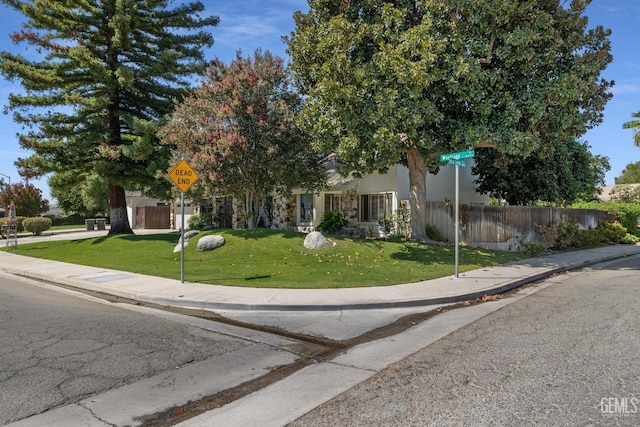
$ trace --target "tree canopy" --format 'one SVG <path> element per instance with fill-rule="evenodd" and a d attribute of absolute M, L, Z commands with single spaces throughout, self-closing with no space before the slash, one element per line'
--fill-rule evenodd
<path fill-rule="evenodd" d="M 341 173 L 361 174 L 385 170 L 398 163 L 409 167 L 412 239 L 426 240 L 425 215 L 426 171 L 437 172 L 439 154 L 471 148 L 489 147 L 501 156 L 526 156 L 534 152 L 549 150 L 555 141 L 568 141 L 579 137 L 600 121 L 612 82 L 601 79 L 600 74 L 611 60 L 609 31 L 599 26 L 589 30 L 584 12 L 589 0 L 574 0 L 566 7 L 558 0 L 515 2 L 511 0 L 474 0 L 446 1 L 438 0 L 356 1 L 310 0 L 308 13 L 295 13 L 296 28 L 287 39 L 292 68 L 306 100 L 302 113 L 302 125 L 315 137 L 317 150 L 336 153 Z"/>
<path fill-rule="evenodd" d="M 640 112 L 637 112 L 632 115 L 635 119 L 623 124 L 623 128 L 626 129 L 632 129 L 634 132 L 634 141 L 635 145 L 640 147 Z"/>
<path fill-rule="evenodd" d="M 625 168 L 622 172 L 620 177 L 615 177 L 615 184 L 631 184 L 640 183 L 640 161 L 633 163 L 627 164 Z"/>
<path fill-rule="evenodd" d="M 80 178 L 75 172 L 66 173 L 62 172 L 54 173 L 49 179 L 48 182 L 51 189 L 51 194 L 57 201 L 57 206 L 67 214 L 74 214 L 85 217 L 94 217 L 98 215 L 104 215 L 109 209 L 109 202 L 105 189 L 108 186 L 104 179 L 94 174 L 89 174 L 83 173 Z"/>
<path fill-rule="evenodd" d="M 478 192 L 489 193 L 494 197 L 505 200 L 511 205 L 527 205 L 537 202 L 545 202 L 560 205 L 567 205 L 577 199 L 590 200 L 596 196 L 599 187 L 604 185 L 605 174 L 610 168 L 608 158 L 591 154 L 586 143 L 571 140 L 555 143 L 552 152 L 543 156 L 535 152 L 526 157 L 516 157 L 500 160 L 496 150 L 484 148 L 476 150 L 476 162 L 472 172 L 477 175 Z"/>
<path fill-rule="evenodd" d="M 50 173 L 74 173 L 78 185 L 90 174 L 104 178 L 110 204 L 111 234 L 132 233 L 126 211 L 125 190 L 143 189 L 156 194 L 168 194 L 169 182 L 157 178 L 159 173 L 166 172 L 172 147 L 160 144 L 155 136 L 159 122 L 174 109 L 173 102 L 188 88 L 192 75 L 202 73 L 206 66 L 202 49 L 213 45 L 213 37 L 202 28 L 218 25 L 218 17 L 202 17 L 203 2 L 195 1 L 170 8 L 166 0 L 95 0 L 70 2 L 54 0 L 24 1 L 15 0 L 0 0 L 26 15 L 27 20 L 22 30 L 10 35 L 14 43 L 31 45 L 37 48 L 26 55 L 4 52 L 0 53 L 0 71 L 6 79 L 20 81 L 23 91 L 10 94 L 8 110 L 14 110 L 14 120 L 28 129 L 18 137 L 22 147 L 35 153 L 30 157 L 18 160 L 17 165 L 32 176 Z"/>
<path fill-rule="evenodd" d="M 296 119 L 302 103 L 300 95 L 293 90 L 282 58 L 257 50 L 252 57 L 244 58 L 238 51 L 236 59 L 228 65 L 217 59 L 208 70 L 202 84 L 178 106 L 172 118 L 159 132 L 160 137 L 166 144 L 177 147 L 177 154 L 185 158 L 200 175 L 203 189 L 211 196 L 235 196 L 243 200 L 248 226 L 257 225 L 260 200 L 274 192 L 287 193 L 294 187 L 317 189 L 325 182 L 322 157 L 313 151 L 309 136 L 297 128 Z"/>
<path fill-rule="evenodd" d="M 46 212 L 49 208 L 49 200 L 43 199 L 41 190 L 28 183 L 17 183 L 5 187 L 0 193 L 0 206 L 7 208 L 13 202 L 16 207 L 16 216 L 34 217 Z"/>

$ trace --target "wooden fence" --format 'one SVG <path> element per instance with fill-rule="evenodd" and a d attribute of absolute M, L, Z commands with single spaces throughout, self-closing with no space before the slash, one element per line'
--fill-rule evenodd
<path fill-rule="evenodd" d="M 575 221 L 583 228 L 596 227 L 599 221 L 614 219 L 610 215 L 603 211 L 592 209 L 572 209 L 510 206 L 460 205 L 460 240 L 461 244 L 489 249 L 506 250 L 518 250 L 522 243 L 534 241 L 541 243 L 537 227 L 545 226 L 564 221 Z M 440 202 L 427 202 L 427 223 L 436 227 L 444 239 L 451 242 L 455 241 L 455 204 Z"/>

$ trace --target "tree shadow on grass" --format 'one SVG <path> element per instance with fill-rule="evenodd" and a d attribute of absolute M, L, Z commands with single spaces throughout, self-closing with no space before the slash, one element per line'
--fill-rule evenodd
<path fill-rule="evenodd" d="M 165 242 L 168 244 L 175 245 L 178 241 L 180 237 L 179 235 L 171 234 L 150 234 L 146 235 L 126 234 L 122 234 L 118 235 L 108 235 L 96 238 L 90 244 L 100 244 L 108 241 L 111 239 L 120 239 L 127 242 Z M 74 240 L 71 242 L 77 242 L 79 243 L 83 241 L 83 238 L 78 240 Z"/>

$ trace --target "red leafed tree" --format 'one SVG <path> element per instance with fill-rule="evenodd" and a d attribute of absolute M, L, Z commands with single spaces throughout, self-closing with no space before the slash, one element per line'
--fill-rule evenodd
<path fill-rule="evenodd" d="M 7 209 L 12 202 L 16 205 L 16 216 L 34 217 L 49 210 L 49 201 L 42 198 L 42 192 L 31 184 L 16 183 L 6 187 L 0 193 L 0 207 Z"/>
<path fill-rule="evenodd" d="M 247 225 L 251 227 L 257 224 L 259 205 L 264 197 L 275 192 L 285 193 L 294 187 L 317 189 L 324 183 L 322 156 L 313 151 L 309 137 L 296 126 L 296 119 L 303 100 L 292 88 L 283 59 L 257 49 L 253 58 L 243 58 L 239 51 L 234 61 L 227 65 L 218 60 L 209 68 L 201 85 L 177 107 L 172 118 L 159 132 L 160 139 L 167 144 L 176 146 L 180 157 L 185 158 L 200 175 L 202 188 L 207 195 L 229 195 L 243 199 Z"/>

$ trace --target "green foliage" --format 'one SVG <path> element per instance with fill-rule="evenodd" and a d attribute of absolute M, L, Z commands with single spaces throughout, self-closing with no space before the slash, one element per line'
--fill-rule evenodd
<path fill-rule="evenodd" d="M 625 244 L 630 244 L 634 245 L 640 243 L 640 237 L 638 237 L 632 234 L 628 233 L 624 236 L 624 238 L 618 243 Z"/>
<path fill-rule="evenodd" d="M 528 157 L 506 156 L 494 149 L 477 149 L 475 159 L 476 163 L 472 170 L 477 175 L 478 191 L 505 200 L 511 205 L 533 205 L 541 202 L 562 205 L 572 202 L 578 198 L 592 199 L 596 193 L 596 189 L 604 184 L 604 177 L 610 166 L 607 158 L 592 155 L 587 144 L 579 142 L 574 139 L 563 141 L 554 141 L 550 152 L 533 152 Z"/>
<path fill-rule="evenodd" d="M 213 214 L 208 212 L 200 214 L 191 215 L 191 216 L 188 220 L 188 229 L 191 230 L 202 230 L 200 231 L 208 230 L 213 228 Z"/>
<path fill-rule="evenodd" d="M 85 225 L 84 221 L 86 217 L 82 215 L 76 214 L 65 216 L 52 218 L 52 226 L 80 225 L 84 226 Z"/>
<path fill-rule="evenodd" d="M 640 161 L 633 163 L 627 164 L 620 177 L 615 177 L 615 184 L 619 185 L 622 184 L 631 184 L 640 183 Z"/>
<path fill-rule="evenodd" d="M 199 214 L 194 214 L 189 217 L 188 222 L 188 229 L 191 230 L 201 230 L 204 226 L 205 224 L 203 220 Z"/>
<path fill-rule="evenodd" d="M 203 2 L 191 2 L 172 7 L 165 1 L 132 2 L 115 0 L 65 2 L 5 0 L 4 2 L 27 17 L 22 31 L 10 34 L 18 53 L 0 52 L 0 72 L 7 79 L 21 84 L 22 88 L 9 95 L 8 110 L 14 112 L 14 120 L 26 129 L 19 137 L 21 147 L 35 154 L 17 162 L 23 176 L 28 178 L 54 172 L 73 173 L 79 176 L 94 174 L 104 179 L 107 184 L 111 218 L 110 234 L 131 232 L 126 213 L 125 190 L 145 190 L 168 195 L 170 181 L 158 178 L 158 171 L 166 171 L 175 146 L 160 143 L 155 135 L 159 122 L 172 112 L 175 100 L 185 93 L 194 74 L 203 72 L 207 65 L 203 50 L 213 44 L 213 36 L 203 28 L 218 25 L 218 17 L 203 17 Z"/>
<path fill-rule="evenodd" d="M 626 129 L 633 129 L 634 133 L 634 141 L 635 145 L 640 147 L 640 112 L 637 112 L 631 115 L 635 118 L 632 120 L 623 124 L 623 128 Z"/>
<path fill-rule="evenodd" d="M 640 204 L 632 203 L 612 203 L 590 202 L 588 203 L 577 203 L 571 206 L 574 208 L 593 209 L 603 210 L 614 216 L 616 221 L 626 228 L 629 233 L 634 235 L 640 237 L 640 228 L 638 228 L 638 219 L 640 216 Z"/>
<path fill-rule="evenodd" d="M 31 217 L 29 218 L 25 218 L 22 222 L 25 230 L 33 233 L 36 235 L 40 235 L 44 231 L 50 229 L 52 225 L 52 221 L 50 218 L 42 217 Z"/>
<path fill-rule="evenodd" d="M 431 224 L 427 224 L 426 229 L 426 234 L 429 239 L 440 242 L 444 240 L 441 233 L 440 232 L 435 226 Z"/>
<path fill-rule="evenodd" d="M 0 193 L 0 206 L 7 208 L 12 201 L 16 207 L 16 214 L 25 217 L 33 217 L 45 212 L 49 209 L 49 204 L 48 200 L 42 198 L 42 191 L 31 184 L 16 183 L 6 187 Z"/>
<path fill-rule="evenodd" d="M 314 143 L 319 152 L 336 153 L 340 174 L 383 171 L 399 163 L 409 167 L 412 206 L 411 233 L 413 238 L 423 238 L 426 222 L 417 212 L 424 212 L 423 188 L 427 171 L 438 172 L 438 154 L 469 148 L 491 147 L 503 155 L 525 157 L 533 152 L 551 152 L 554 141 L 577 139 L 590 127 L 600 122 L 605 103 L 610 99 L 612 82 L 599 78 L 611 59 L 609 31 L 601 27 L 588 28 L 584 10 L 589 2 L 575 0 L 568 6 L 558 0 L 539 2 L 515 2 L 511 0 L 450 2 L 434 1 L 391 2 L 310 0 L 308 11 L 294 14 L 296 28 L 286 39 L 292 67 L 306 99 L 301 116 L 301 124 L 315 139 Z"/>
<path fill-rule="evenodd" d="M 384 216 L 386 217 L 377 222 L 387 236 L 392 235 L 405 238 L 410 237 L 410 217 L 409 210 L 406 208 L 401 206 L 391 215 Z"/>
<path fill-rule="evenodd" d="M 600 221 L 595 229 L 601 234 L 601 241 L 610 241 L 616 243 L 620 243 L 625 237 L 628 233 L 626 228 L 616 221 L 612 223 L 604 221 Z"/>
<path fill-rule="evenodd" d="M 80 174 L 64 172 L 56 172 L 50 176 L 48 180 L 52 196 L 58 201 L 58 207 L 62 209 L 65 213 L 74 213 L 84 217 L 94 217 L 101 213 L 105 213 L 109 211 L 109 201 L 107 195 L 108 183 L 102 178 L 94 174 Z"/>
<path fill-rule="evenodd" d="M 17 224 L 16 232 L 22 232 L 24 231 L 24 227 L 22 223 L 22 221 L 26 218 L 22 216 L 16 216 Z M 3 225 L 7 224 L 8 218 L 6 217 L 2 217 L 4 218 L 0 218 L 0 225 Z M 3 236 L 7 233 L 3 230 L 0 231 Z"/>
<path fill-rule="evenodd" d="M 527 256 L 532 257 L 537 257 L 543 254 L 546 248 L 543 244 L 538 243 L 534 241 L 527 242 L 520 242 L 520 246 L 522 250 Z"/>
<path fill-rule="evenodd" d="M 574 221 L 564 221 L 546 226 L 538 226 L 538 232 L 540 237 L 546 248 L 551 249 L 566 250 L 564 249 L 579 247 L 581 229 L 578 223 Z"/>
<path fill-rule="evenodd" d="M 611 202 L 629 203 L 640 204 L 640 185 L 635 186 L 627 185 L 616 185 L 611 191 Z"/>
<path fill-rule="evenodd" d="M 317 226 L 317 230 L 322 232 L 329 233 L 336 233 L 343 227 L 348 225 L 348 221 L 344 215 L 338 210 L 330 211 L 324 213 L 322 218 L 320 222 Z"/>
<path fill-rule="evenodd" d="M 277 191 L 285 193 L 296 187 L 316 189 L 321 187 L 325 179 L 322 157 L 312 151 L 310 138 L 298 128 L 295 121 L 302 102 L 301 96 L 293 91 L 289 75 L 285 68 L 284 59 L 257 50 L 252 58 L 243 58 L 239 51 L 235 60 L 227 66 L 217 59 L 208 70 L 202 85 L 194 90 L 191 96 L 185 98 L 177 108 L 171 120 L 157 133 L 165 144 L 174 145 L 196 171 L 201 171 L 201 188 L 205 193 L 231 195 L 243 200 L 247 222 L 257 224 L 259 201 Z"/>
<path fill-rule="evenodd" d="M 634 240 L 633 237 L 628 237 L 627 229 L 618 222 L 612 222 L 600 221 L 595 228 L 581 229 L 578 223 L 574 221 L 563 221 L 551 225 L 538 227 L 539 234 L 546 248 L 550 249 L 565 250 L 571 248 L 590 248 L 609 243 L 626 243 Z"/>

